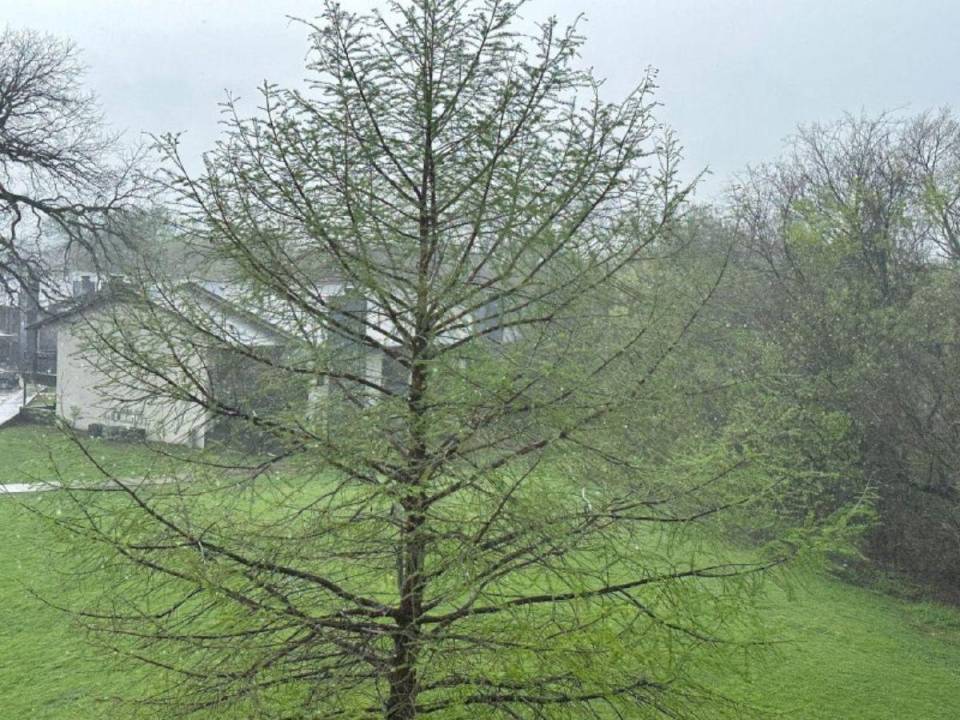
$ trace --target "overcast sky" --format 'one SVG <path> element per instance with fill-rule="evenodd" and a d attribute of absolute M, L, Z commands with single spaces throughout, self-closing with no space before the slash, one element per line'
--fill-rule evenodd
<path fill-rule="evenodd" d="M 607 80 L 607 99 L 616 100 L 635 84 L 647 65 L 659 68 L 661 118 L 675 127 L 687 151 L 689 173 L 708 165 L 714 173 L 701 194 L 711 196 L 744 165 L 774 157 L 797 123 L 836 118 L 845 111 L 872 113 L 887 109 L 915 112 L 945 105 L 960 106 L 960 41 L 960 2 L 953 0 L 568 0 L 533 0 L 523 14 L 535 20 L 554 13 L 564 22 L 586 12 L 584 62 Z M 289 85 L 300 80 L 307 38 L 303 27 L 289 22 L 285 15 L 312 17 L 320 12 L 317 0 L 17 0 L 0 0 L 0 14 L 11 27 L 30 27 L 72 38 L 83 51 L 89 70 L 86 84 L 98 95 L 108 120 L 134 140 L 142 132 L 187 131 L 185 151 L 194 155 L 210 146 L 217 135 L 218 105 L 227 90 L 250 98 L 263 78 Z M 374 0 L 341 0 L 344 7 L 361 9 L 375 4 Z"/>

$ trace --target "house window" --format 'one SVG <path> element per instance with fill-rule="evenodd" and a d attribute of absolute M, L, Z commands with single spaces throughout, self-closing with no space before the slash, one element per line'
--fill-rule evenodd
<path fill-rule="evenodd" d="M 328 348 L 331 354 L 331 364 L 336 372 L 360 376 L 364 375 L 367 351 L 363 341 L 366 334 L 366 317 L 367 309 L 365 300 L 355 295 L 345 295 L 329 299 L 329 303 L 333 309 L 330 319 Z"/>
<path fill-rule="evenodd" d="M 402 364 L 390 356 L 384 355 L 382 359 L 381 374 L 381 383 L 384 388 L 395 395 L 401 395 L 405 394 L 409 385 L 409 370 Z"/>

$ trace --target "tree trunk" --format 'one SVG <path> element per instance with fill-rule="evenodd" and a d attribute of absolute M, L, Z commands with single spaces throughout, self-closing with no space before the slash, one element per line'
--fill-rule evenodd
<path fill-rule="evenodd" d="M 406 634 L 402 629 L 394 639 L 394 654 L 392 658 L 392 666 L 390 678 L 390 691 L 385 714 L 386 720 L 413 720 L 416 716 L 416 705 L 418 690 L 418 682 L 416 664 L 416 637 Z"/>
<path fill-rule="evenodd" d="M 424 520 L 419 497 L 409 496 L 402 502 L 406 514 L 401 531 L 400 561 L 398 565 L 398 579 L 400 598 L 396 619 L 397 627 L 393 638 L 394 648 L 389 679 L 390 691 L 385 714 L 387 720 L 410 720 L 416 717 L 416 705 L 419 689 L 417 662 L 420 633 L 420 618 L 422 613 L 424 593 L 424 558 L 426 550 L 421 530 Z"/>

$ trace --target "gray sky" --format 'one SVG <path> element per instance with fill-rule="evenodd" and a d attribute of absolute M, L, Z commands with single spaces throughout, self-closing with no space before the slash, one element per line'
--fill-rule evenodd
<path fill-rule="evenodd" d="M 953 0 L 596 0 L 533 0 L 523 15 L 536 20 L 555 12 L 563 22 L 586 12 L 584 62 L 607 80 L 607 100 L 621 98 L 649 64 L 660 69 L 660 118 L 674 126 L 687 150 L 687 169 L 691 174 L 708 163 L 715 173 L 702 190 L 708 196 L 718 191 L 729 177 L 748 163 L 773 158 L 797 123 L 836 118 L 845 110 L 875 112 L 886 109 L 914 112 L 945 105 L 960 106 L 960 42 L 960 2 Z M 250 99 L 263 78 L 287 85 L 300 80 L 307 39 L 303 27 L 289 22 L 286 15 L 311 17 L 319 12 L 319 0 L 16 0 L 0 0 L 0 15 L 12 27 L 30 27 L 72 38 L 82 49 L 90 69 L 86 83 L 98 95 L 108 120 L 134 140 L 141 132 L 186 131 L 185 153 L 197 155 L 217 137 L 218 105 L 227 89 Z M 375 0 L 341 0 L 344 7 L 361 9 L 375 4 Z"/>

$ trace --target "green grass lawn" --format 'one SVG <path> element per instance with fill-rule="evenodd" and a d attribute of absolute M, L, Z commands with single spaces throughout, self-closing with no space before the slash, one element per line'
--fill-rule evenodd
<path fill-rule="evenodd" d="M 763 612 L 782 628 L 786 641 L 769 660 L 754 666 L 749 679 L 729 678 L 727 691 L 770 710 L 769 716 L 829 720 L 851 719 L 876 720 L 946 720 L 960 717 L 960 610 L 939 605 L 904 601 L 811 573 L 799 573 L 792 599 L 782 590 L 772 590 Z"/>
<path fill-rule="evenodd" d="M 770 717 L 842 720 L 953 720 L 960 705 L 960 610 L 896 599 L 805 571 L 797 573 L 793 593 L 771 587 L 762 611 L 787 640 L 774 655 L 754 664 L 748 678 L 732 674 L 718 679 L 724 691 L 768 709 Z M 54 513 L 58 499 L 54 492 L 23 501 L 9 496 L 0 500 L 0 717 L 33 720 L 129 717 L 129 708 L 117 704 L 114 697 L 138 692 L 107 651 L 92 648 L 65 615 L 37 599 L 27 588 L 59 603 L 70 604 L 76 592 L 58 571 L 71 569 L 72 556 L 69 545 L 26 509 L 31 503 Z M 71 475 L 87 471 L 81 454 L 52 429 L 17 426 L 0 430 L 0 479 L 6 483 L 48 478 L 55 465 Z M 96 441 L 93 452 L 115 471 L 138 474 L 155 461 L 145 448 Z"/>
<path fill-rule="evenodd" d="M 52 602 L 68 604 L 77 599 L 75 591 L 54 565 L 70 566 L 68 551 L 53 535 L 48 527 L 30 513 L 13 497 L 1 497 L 0 502 L 0 676 L 0 716 L 20 719 L 88 719 L 112 716 L 110 711 L 115 704 L 110 698 L 126 691 L 124 675 L 111 669 L 109 656 L 93 650 L 65 614 L 44 604 L 33 592 Z M 46 503 L 48 495 L 38 502 Z"/>
<path fill-rule="evenodd" d="M 0 484 L 46 482 L 62 479 L 72 482 L 103 479 L 103 475 L 78 446 L 66 433 L 52 426 L 21 424 L 14 423 L 0 430 Z M 124 443 L 84 437 L 84 446 L 92 458 L 106 470 L 120 477 L 138 477 L 163 472 L 170 464 L 169 459 L 143 444 Z"/>
<path fill-rule="evenodd" d="M 58 571 L 71 569 L 71 549 L 55 537 L 48 525 L 29 512 L 24 501 L 39 502 L 44 510 L 56 503 L 55 496 L 25 496 L 0 497 L 0 665 L 0 717 L 85 719 L 112 716 L 116 695 L 127 695 L 126 678 L 122 672 L 110 672 L 111 657 L 107 653 L 95 652 L 65 614 L 43 603 L 37 596 L 56 603 L 68 604 L 77 598 L 70 581 Z M 0 484 L 58 481 L 83 482 L 102 480 L 103 474 L 68 435 L 52 426 L 13 424 L 0 430 Z M 86 450 L 104 469 L 121 477 L 141 477 L 162 472 L 169 461 L 144 445 L 85 439 Z"/>

